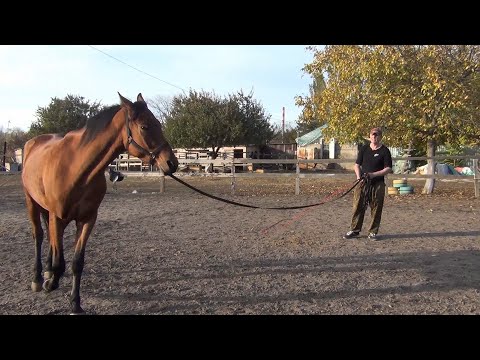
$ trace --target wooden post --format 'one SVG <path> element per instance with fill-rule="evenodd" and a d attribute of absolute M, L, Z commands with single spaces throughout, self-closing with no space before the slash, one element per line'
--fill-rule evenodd
<path fill-rule="evenodd" d="M 164 193 L 165 191 L 165 177 L 164 173 L 162 169 L 159 170 L 160 174 L 160 186 L 159 191 L 160 193 Z"/>
<path fill-rule="evenodd" d="M 295 191 L 295 195 L 299 195 L 300 191 L 300 180 L 299 176 L 300 172 L 300 168 L 298 159 L 297 158 L 296 169 L 296 178 Z"/>
<path fill-rule="evenodd" d="M 480 159 L 474 159 L 473 162 L 474 181 L 475 198 L 476 197 L 477 199 L 480 195 L 479 194 L 479 183 L 478 185 L 479 179 L 478 172 L 480 171 L 479 166 Z"/>
<path fill-rule="evenodd" d="M 231 174 L 232 174 L 231 181 L 231 194 L 234 195 L 235 195 L 235 168 L 234 159 L 232 159 Z"/>

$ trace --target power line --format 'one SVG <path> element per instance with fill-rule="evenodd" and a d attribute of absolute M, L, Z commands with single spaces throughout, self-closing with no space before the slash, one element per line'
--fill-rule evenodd
<path fill-rule="evenodd" d="M 155 76 L 150 74 L 131 65 L 107 53 L 93 46 L 89 45 L 86 45 L 93 49 L 104 54 L 105 55 L 135 70 L 153 78 L 181 90 L 185 93 L 186 91 L 182 88 L 173 84 L 163 80 Z"/>
<path fill-rule="evenodd" d="M 133 66 L 111 55 L 106 52 L 95 47 L 91 45 L 86 45 L 93 49 L 117 61 L 135 70 L 162 82 L 179 89 L 185 94 L 186 93 L 185 89 L 182 88 L 171 83 L 161 79 L 144 71 Z M 276 121 L 282 121 L 281 119 L 271 118 L 271 120 Z M 292 121 L 288 121 L 289 124 Z"/>

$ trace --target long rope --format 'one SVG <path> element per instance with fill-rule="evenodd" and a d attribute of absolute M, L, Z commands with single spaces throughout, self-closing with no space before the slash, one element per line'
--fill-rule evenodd
<path fill-rule="evenodd" d="M 372 184 L 368 176 L 365 176 L 363 177 L 364 181 L 362 185 L 362 189 L 364 200 L 364 204 L 365 210 L 368 206 L 370 202 L 371 203 L 372 188 Z"/>
<path fill-rule="evenodd" d="M 209 197 L 213 199 L 227 203 L 238 206 L 261 209 L 279 210 L 298 209 L 312 207 L 324 204 L 331 201 L 337 200 L 344 197 L 356 187 L 363 179 L 356 180 L 354 184 L 345 192 L 338 197 L 317 203 L 308 205 L 295 206 L 285 207 L 263 207 L 245 204 L 240 203 L 226 199 L 215 196 L 198 189 L 191 185 L 178 178 L 172 174 L 168 175 L 180 183 L 197 192 L 205 196 Z"/>

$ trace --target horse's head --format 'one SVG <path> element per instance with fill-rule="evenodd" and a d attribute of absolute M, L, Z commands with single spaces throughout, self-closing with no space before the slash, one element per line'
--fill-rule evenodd
<path fill-rule="evenodd" d="M 124 134 L 124 143 L 127 150 L 131 155 L 135 156 L 152 165 L 156 165 L 162 169 L 167 174 L 174 173 L 177 169 L 178 165 L 178 161 L 172 150 L 170 145 L 163 135 L 161 124 L 149 109 L 141 94 L 138 94 L 136 103 L 133 103 L 129 100 L 125 98 L 119 93 L 122 109 L 125 109 L 126 132 Z"/>

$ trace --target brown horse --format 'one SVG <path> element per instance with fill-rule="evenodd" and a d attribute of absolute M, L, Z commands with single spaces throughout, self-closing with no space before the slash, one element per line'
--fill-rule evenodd
<path fill-rule="evenodd" d="M 80 284 L 83 269 L 86 243 L 97 219 L 98 209 L 107 189 L 105 175 L 106 168 L 120 153 L 124 151 L 162 169 L 167 174 L 174 173 L 178 166 L 178 161 L 163 134 L 160 123 L 148 108 L 141 94 L 137 95 L 137 101 L 133 103 L 119 94 L 121 105 L 112 106 L 88 120 L 84 128 L 67 133 L 64 137 L 56 134 L 47 134 L 38 136 L 28 141 L 25 145 L 24 167 L 22 173 L 22 178 L 28 213 L 32 228 L 35 247 L 34 275 L 32 283 L 32 291 L 37 292 L 43 288 L 47 293 L 58 288 L 60 279 L 65 271 L 65 264 L 63 246 L 63 236 L 65 228 L 73 219 L 76 223 L 76 236 L 72 267 L 73 276 L 70 302 L 73 315 L 85 312 L 80 305 Z M 43 232 L 41 224 L 42 215 L 47 226 L 50 244 L 45 267 L 45 282 L 42 276 L 41 251 Z"/>

